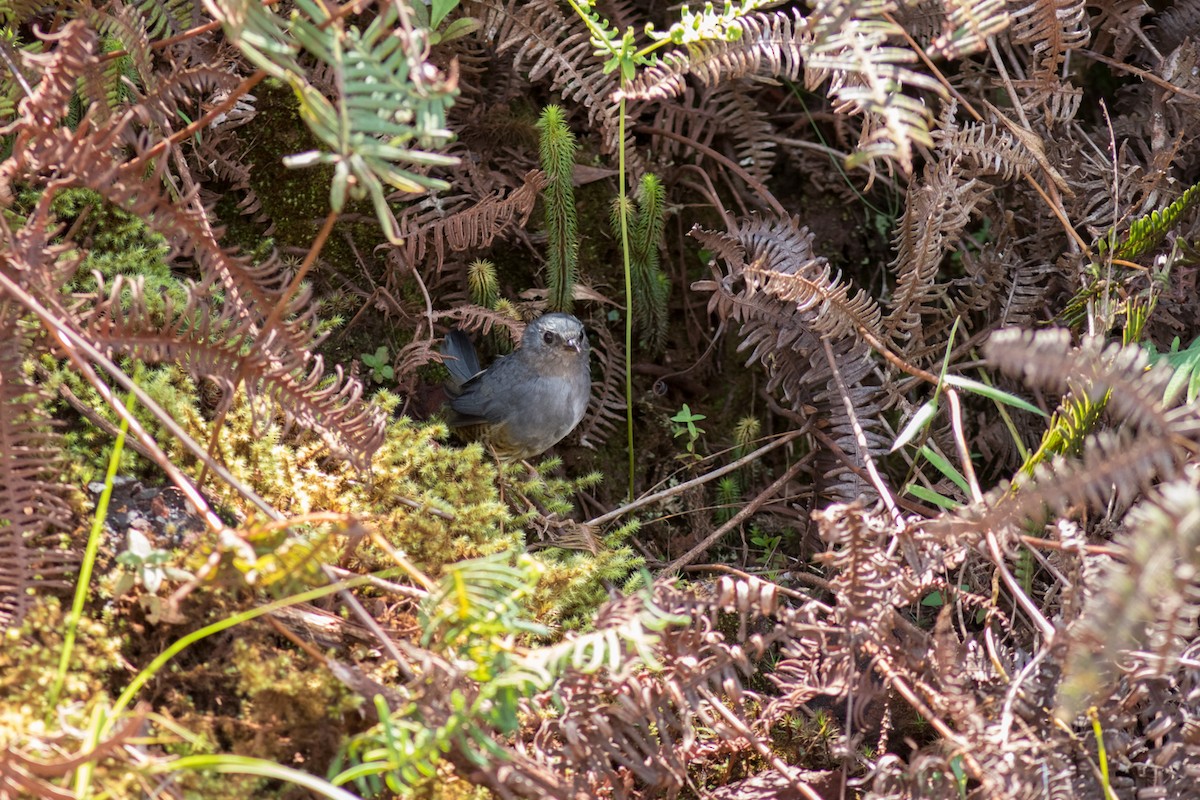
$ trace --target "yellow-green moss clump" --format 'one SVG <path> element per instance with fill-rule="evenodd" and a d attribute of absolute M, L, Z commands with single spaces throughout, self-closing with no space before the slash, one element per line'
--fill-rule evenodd
<path fill-rule="evenodd" d="M 57 597 L 40 598 L 24 618 L 22 625 L 4 632 L 5 641 L 0 650 L 0 747 L 13 743 L 11 736 L 20 737 L 32 728 L 40 729 L 48 711 L 45 704 L 55 678 L 62 650 L 66 613 Z M 106 624 L 85 616 L 79 622 L 76 641 L 61 694 L 60 703 L 79 703 L 81 719 L 97 703 L 107 701 L 106 691 L 110 674 L 123 666 L 120 636 L 111 632 Z"/>

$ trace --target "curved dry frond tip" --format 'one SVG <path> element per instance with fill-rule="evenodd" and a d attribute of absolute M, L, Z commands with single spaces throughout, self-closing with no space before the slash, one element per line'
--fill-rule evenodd
<path fill-rule="evenodd" d="M 1027 175 L 1037 175 L 1041 164 L 1024 142 L 1018 140 L 1011 130 L 993 123 L 981 123 L 969 122 L 960 126 L 952 122 L 948 122 L 932 134 L 942 163 L 950 159 L 960 160 L 959 171 L 978 176 L 995 176 L 1006 182 L 1011 182 Z M 945 116 L 951 121 L 956 109 L 952 107 Z"/>
<path fill-rule="evenodd" d="M 1161 52 L 1168 53 L 1175 50 L 1189 38 L 1194 39 L 1200 32 L 1200 3 L 1195 0 L 1181 0 L 1167 7 L 1155 16 L 1151 34 L 1154 42 Z"/>
<path fill-rule="evenodd" d="M 71 20 L 55 34 L 41 36 L 48 45 L 55 45 L 49 52 L 34 54 L 22 51 L 21 57 L 36 75 L 42 76 L 32 95 L 22 100 L 18 107 L 19 118 L 1 129 L 0 133 L 8 134 L 31 125 L 54 129 L 68 113 L 70 101 L 78 81 L 90 67 L 96 46 L 96 34 L 81 20 Z M 13 153 L 20 153 L 15 144 Z"/>
<path fill-rule="evenodd" d="M 747 364 L 759 361 L 767 368 L 770 377 L 768 391 L 782 390 L 785 397 L 795 408 L 809 401 L 813 392 L 823 387 L 831 376 L 828 369 L 813 371 L 814 362 L 823 352 L 818 336 L 809 328 L 812 320 L 821 318 L 821 312 L 802 314 L 796 305 L 757 291 L 757 281 L 746 273 L 752 268 L 762 270 L 774 268 L 781 272 L 794 272 L 801 269 L 818 270 L 824 265 L 812 252 L 813 235 L 794 220 L 770 221 L 754 218 L 743 223 L 727 234 L 695 227 L 689 234 L 726 263 L 726 274 L 718 280 L 697 282 L 692 288 L 713 293 L 709 303 L 709 312 L 740 323 L 743 341 L 738 350 L 752 349 Z"/>

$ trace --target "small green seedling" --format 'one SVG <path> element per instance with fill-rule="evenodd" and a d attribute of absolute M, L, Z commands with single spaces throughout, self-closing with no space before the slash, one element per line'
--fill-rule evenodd
<path fill-rule="evenodd" d="M 689 454 L 695 458 L 699 458 L 695 451 L 696 442 L 705 431 L 697 426 L 696 422 L 706 419 L 705 415 L 692 412 L 689 405 L 685 403 L 679 412 L 669 419 L 676 424 L 673 433 L 673 437 L 677 438 L 686 434 L 686 447 Z"/>
<path fill-rule="evenodd" d="M 172 554 L 165 550 L 153 548 L 148 538 L 138 530 L 130 528 L 127 533 L 127 550 L 117 555 L 116 561 L 127 570 L 120 576 L 114 589 L 114 595 L 119 597 L 140 583 L 152 595 L 156 595 L 164 580 L 185 580 L 192 577 L 191 573 L 164 565 L 172 559 Z"/>
<path fill-rule="evenodd" d="M 393 379 L 394 371 L 389 362 L 388 347 L 380 345 L 374 354 L 365 353 L 361 355 L 361 362 L 372 370 L 372 379 L 377 383 Z"/>

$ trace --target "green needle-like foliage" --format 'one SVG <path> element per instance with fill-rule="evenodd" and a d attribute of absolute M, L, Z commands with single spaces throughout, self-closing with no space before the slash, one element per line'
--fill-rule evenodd
<path fill-rule="evenodd" d="M 630 256 L 633 290 L 630 304 L 635 326 L 640 332 L 640 344 L 659 354 L 666 346 L 670 281 L 660 268 L 659 246 L 665 222 L 665 191 L 658 177 L 649 173 L 643 177 L 632 202 L 627 197 L 623 204 L 619 198 L 613 205 L 611 223 L 614 230 L 619 237 L 622 213 L 626 216 L 626 222 L 630 235 Z"/>
<path fill-rule="evenodd" d="M 543 192 L 546 231 L 548 237 L 547 274 L 549 309 L 555 311 L 570 312 L 573 304 L 573 290 L 578 278 L 578 241 L 576 212 L 572 177 L 576 144 L 574 136 L 567 126 L 562 108 L 550 104 L 542 113 L 537 126 L 540 132 L 540 161 L 549 181 Z"/>
<path fill-rule="evenodd" d="M 498 282 L 495 265 L 491 261 L 484 259 L 477 259 L 468 266 L 468 286 L 472 302 L 485 308 L 494 309 L 499 298 Z"/>

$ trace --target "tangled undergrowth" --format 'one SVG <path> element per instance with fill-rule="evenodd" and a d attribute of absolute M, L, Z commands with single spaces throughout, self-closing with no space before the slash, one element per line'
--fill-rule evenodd
<path fill-rule="evenodd" d="M 0 622 L 0 797 L 423 797 L 1180 798 L 1200 796 L 1200 461 L 1200 256 L 1200 6 L 1196 3 L 825 0 L 674 7 L 637 0 L 468 0 L 39 2 L 0 0 Z M 451 439 L 441 417 L 439 340 L 452 326 L 466 329 L 489 356 L 510 351 L 528 319 L 567 309 L 587 323 L 593 354 L 593 400 L 580 427 L 539 464 L 500 463 L 483 447 Z"/>

